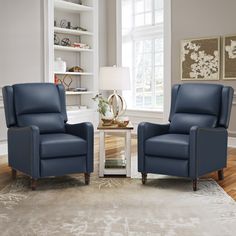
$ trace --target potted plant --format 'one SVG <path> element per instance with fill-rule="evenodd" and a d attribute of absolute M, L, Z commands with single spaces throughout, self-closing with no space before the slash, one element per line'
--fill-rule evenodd
<path fill-rule="evenodd" d="M 98 102 L 98 108 L 97 110 L 101 116 L 101 119 L 103 123 L 103 125 L 111 125 L 113 120 L 113 118 L 114 118 L 112 113 L 108 102 L 107 99 L 104 98 L 101 94 L 97 94 L 94 98 L 91 98 L 95 101 Z"/>

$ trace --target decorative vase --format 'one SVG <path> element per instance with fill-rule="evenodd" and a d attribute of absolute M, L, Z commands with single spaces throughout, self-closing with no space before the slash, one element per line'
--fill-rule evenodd
<path fill-rule="evenodd" d="M 54 72 L 61 73 L 65 73 L 66 71 L 66 62 L 64 61 L 59 57 L 60 58 L 56 58 L 56 60 L 54 62 Z"/>

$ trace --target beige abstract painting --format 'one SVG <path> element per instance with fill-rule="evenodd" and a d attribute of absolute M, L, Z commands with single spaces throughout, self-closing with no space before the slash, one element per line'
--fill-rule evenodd
<path fill-rule="evenodd" d="M 182 40 L 181 43 L 181 80 L 219 80 L 220 46 L 220 40 L 217 36 L 216 38 L 208 38 L 196 39 Z"/>
<path fill-rule="evenodd" d="M 226 79 L 232 79 L 236 80 L 236 35 L 232 36 L 225 36 L 223 42 L 223 78 Z"/>

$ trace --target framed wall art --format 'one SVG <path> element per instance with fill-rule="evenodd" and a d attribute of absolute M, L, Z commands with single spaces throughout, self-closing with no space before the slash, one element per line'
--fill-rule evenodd
<path fill-rule="evenodd" d="M 214 38 L 210 38 L 190 39 L 181 41 L 181 80 L 219 80 L 220 70 L 220 38 L 215 36 Z"/>
<path fill-rule="evenodd" d="M 236 80 L 236 35 L 232 36 L 225 36 L 223 39 L 223 79 L 228 80 Z"/>

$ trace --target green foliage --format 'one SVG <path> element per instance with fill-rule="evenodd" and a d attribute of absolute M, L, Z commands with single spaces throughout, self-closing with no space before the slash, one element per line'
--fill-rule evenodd
<path fill-rule="evenodd" d="M 92 98 L 93 100 L 98 102 L 98 107 L 97 111 L 102 115 L 105 116 L 108 110 L 110 110 L 109 108 L 109 104 L 107 100 L 108 99 L 103 98 L 101 94 L 97 94 L 94 98 Z"/>

